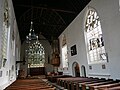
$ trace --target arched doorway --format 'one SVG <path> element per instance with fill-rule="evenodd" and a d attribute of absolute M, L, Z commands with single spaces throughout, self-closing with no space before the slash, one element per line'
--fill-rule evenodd
<path fill-rule="evenodd" d="M 73 72 L 73 76 L 78 77 L 80 76 L 80 71 L 79 64 L 76 62 L 74 62 L 72 66 Z"/>
<path fill-rule="evenodd" d="M 81 68 L 81 73 L 83 77 L 86 77 L 86 70 L 84 65 L 82 65 Z"/>

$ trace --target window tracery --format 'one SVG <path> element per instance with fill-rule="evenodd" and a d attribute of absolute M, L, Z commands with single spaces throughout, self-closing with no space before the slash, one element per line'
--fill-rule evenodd
<path fill-rule="evenodd" d="M 91 63 L 96 63 L 104 61 L 106 61 L 106 60 L 101 58 L 101 54 L 106 53 L 105 50 L 104 44 L 104 40 L 103 38 L 101 26 L 100 19 L 97 13 L 94 9 L 90 9 L 87 14 L 85 25 L 85 29 L 86 33 L 85 31 L 87 44 L 88 58 L 89 58 L 88 62 Z"/>
<path fill-rule="evenodd" d="M 28 47 L 28 51 L 27 49 L 26 52 L 28 59 L 28 68 L 37 67 L 44 67 L 45 59 L 45 52 L 44 48 L 40 42 L 37 41 L 35 42 Z"/>

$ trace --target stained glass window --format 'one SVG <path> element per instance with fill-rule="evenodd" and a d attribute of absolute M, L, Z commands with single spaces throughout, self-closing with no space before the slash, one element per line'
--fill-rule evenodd
<path fill-rule="evenodd" d="M 28 60 L 28 68 L 35 67 L 44 67 L 45 59 L 45 52 L 44 48 L 40 42 L 37 41 L 35 42 L 28 47 L 28 51 L 27 49 L 26 52 Z"/>
<path fill-rule="evenodd" d="M 90 9 L 87 14 L 85 25 L 85 31 L 87 44 L 88 58 L 88 60 L 89 58 L 88 63 L 94 63 L 105 62 L 107 61 L 105 49 L 104 44 L 104 40 L 103 38 L 101 26 L 100 19 L 97 13 L 94 9 Z M 106 57 L 102 58 L 102 56 L 103 55 Z"/>

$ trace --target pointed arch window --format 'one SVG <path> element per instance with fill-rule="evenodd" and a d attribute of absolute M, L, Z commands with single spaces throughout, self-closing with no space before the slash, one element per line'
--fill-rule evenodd
<path fill-rule="evenodd" d="M 86 17 L 85 26 L 85 30 L 86 42 L 87 50 L 88 58 L 88 62 L 89 64 L 93 63 L 97 63 L 106 62 L 107 60 L 107 58 L 105 50 L 104 41 L 102 33 L 101 25 L 99 16 L 96 11 L 92 8 L 90 9 L 89 9 Z"/>
<path fill-rule="evenodd" d="M 67 48 L 66 37 L 67 36 L 63 35 L 62 48 L 62 56 L 63 68 L 68 68 L 68 57 L 67 50 L 68 52 Z"/>
<path fill-rule="evenodd" d="M 28 47 L 28 51 L 27 49 L 26 52 L 28 59 L 28 68 L 40 67 L 44 67 L 45 59 L 45 52 L 44 48 L 40 42 L 38 41 L 37 41 L 33 43 Z"/>

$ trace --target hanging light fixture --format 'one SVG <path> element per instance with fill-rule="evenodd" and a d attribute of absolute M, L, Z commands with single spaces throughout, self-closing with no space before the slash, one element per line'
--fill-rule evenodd
<path fill-rule="evenodd" d="M 31 24 L 29 33 L 26 37 L 26 40 L 29 41 L 34 40 L 38 40 L 38 37 L 35 33 L 33 27 L 33 11 L 32 4 L 32 0 L 31 1 Z"/>
<path fill-rule="evenodd" d="M 29 34 L 26 36 L 26 40 L 29 41 L 34 40 L 38 40 L 38 37 L 35 33 L 33 27 L 33 22 L 31 20 L 31 24 Z"/>

